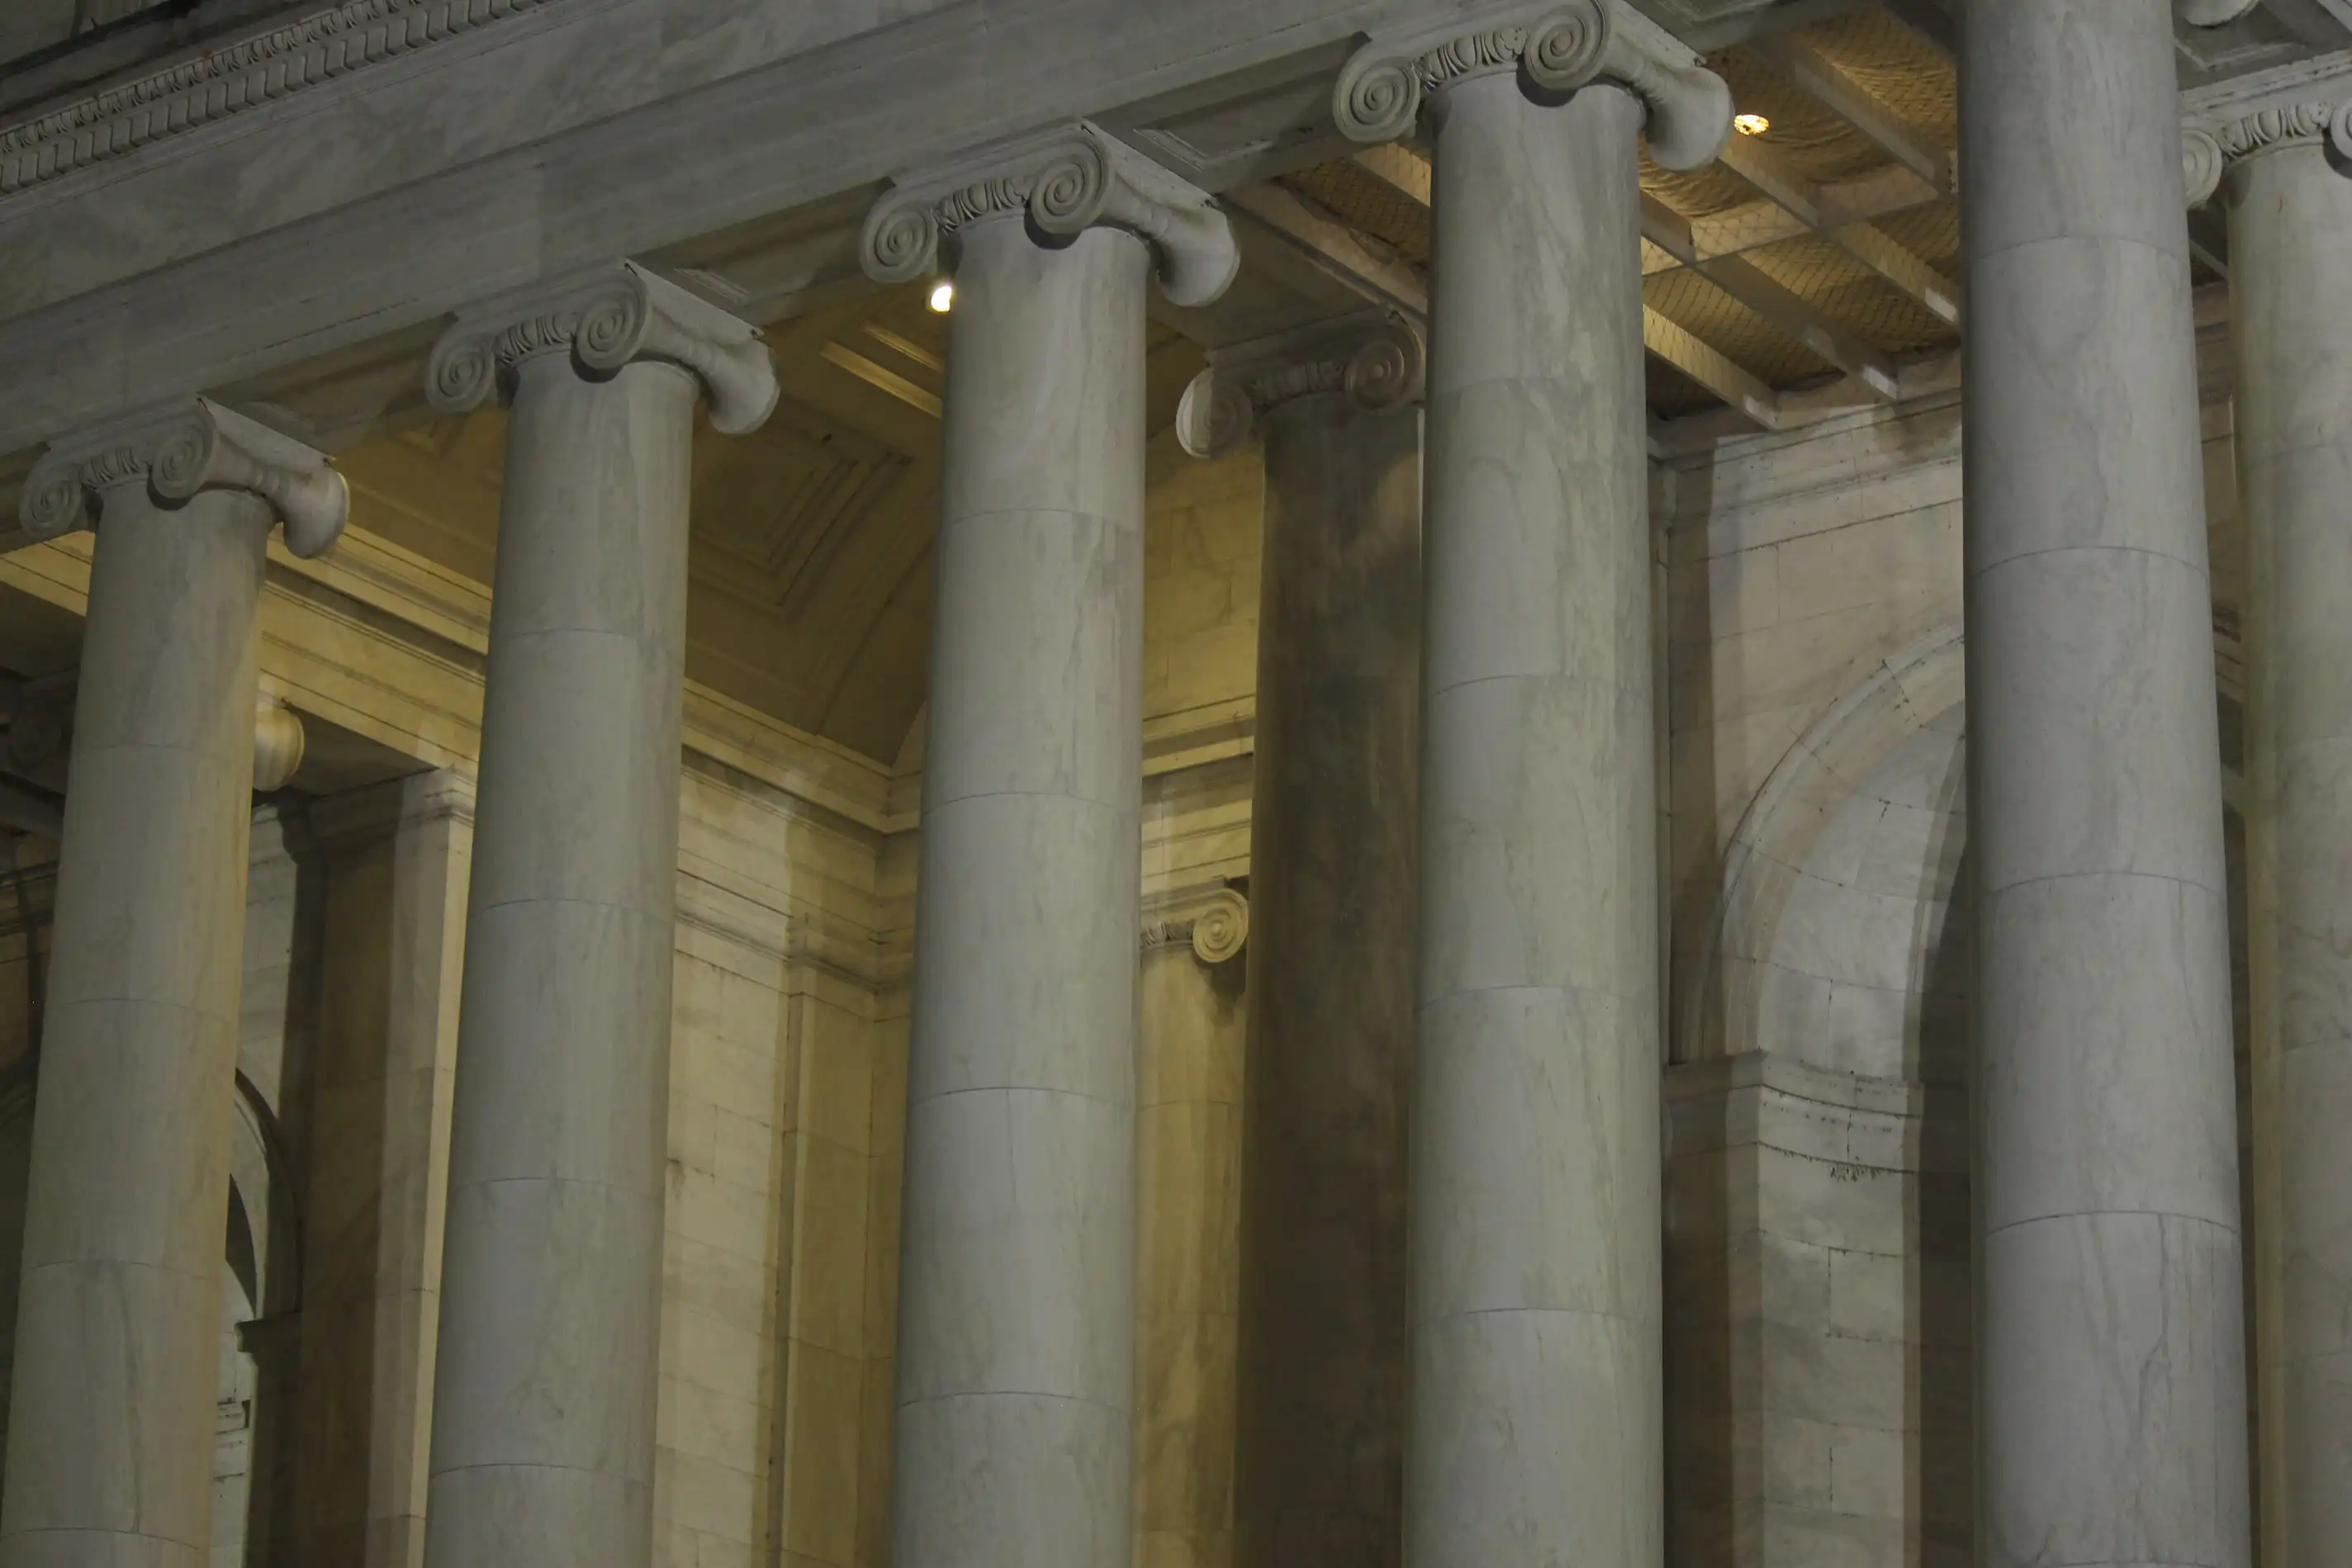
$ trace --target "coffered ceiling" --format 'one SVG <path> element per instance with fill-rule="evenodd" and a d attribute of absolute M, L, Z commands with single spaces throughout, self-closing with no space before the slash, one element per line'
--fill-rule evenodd
<path fill-rule="evenodd" d="M 1719 163 L 1685 174 L 1643 166 L 1644 305 L 1651 412 L 1686 440 L 1803 423 L 1844 409 L 1885 403 L 1951 380 L 1962 327 L 1955 22 L 1944 0 L 1636 0 L 1708 54 L 1754 133 L 1735 135 Z M 1371 296 L 1425 308 L 1431 171 L 1424 149 L 1405 146 L 1339 152 L 1226 194 L 1244 221 L 1319 254 Z M 2271 0 L 2235 24 L 2218 29 L 2180 28 L 2179 61 L 2185 88 L 2352 45 L 2352 4 L 2345 0 Z M 2200 283 L 2215 281 L 2227 265 L 2219 223 L 2201 214 L 2192 220 Z"/>

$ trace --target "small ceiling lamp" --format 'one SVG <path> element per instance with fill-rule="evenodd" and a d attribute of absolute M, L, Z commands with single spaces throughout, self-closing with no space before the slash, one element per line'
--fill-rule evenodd
<path fill-rule="evenodd" d="M 1740 134 L 1747 136 L 1759 136 L 1769 130 L 1771 122 L 1766 115 L 1753 112 L 1743 112 L 1735 116 L 1733 125 Z"/>
<path fill-rule="evenodd" d="M 932 312 L 944 314 L 950 310 L 953 303 L 954 289 L 951 281 L 942 280 L 933 286 L 928 296 L 928 306 Z"/>

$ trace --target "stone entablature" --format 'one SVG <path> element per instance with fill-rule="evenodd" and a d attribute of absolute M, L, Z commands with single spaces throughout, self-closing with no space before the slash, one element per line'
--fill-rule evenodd
<path fill-rule="evenodd" d="M 0 198 L 176 135 L 269 104 L 543 5 L 548 0 L 349 0 L 226 47 L 213 50 L 0 131 Z"/>

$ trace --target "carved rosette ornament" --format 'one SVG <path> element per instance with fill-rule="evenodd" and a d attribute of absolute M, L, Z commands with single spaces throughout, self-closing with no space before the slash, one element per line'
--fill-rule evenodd
<path fill-rule="evenodd" d="M 1189 455 L 1202 458 L 1221 455 L 1245 442 L 1262 413 L 1295 398 L 1339 393 L 1359 411 L 1370 414 L 1386 413 L 1418 401 L 1423 394 L 1426 356 L 1421 335 L 1402 319 L 1390 312 L 1369 312 L 1213 353 L 1211 364 L 1186 388 L 1175 420 L 1179 442 Z"/>
<path fill-rule="evenodd" d="M 905 284 L 931 273 L 961 228 L 996 217 L 1019 217 L 1040 246 L 1058 247 L 1097 225 L 1132 233 L 1150 248 L 1162 292 L 1178 306 L 1202 307 L 1222 296 L 1239 268 L 1239 254 L 1226 219 L 1199 190 L 1089 123 L 1080 122 L 993 149 L 948 166 L 898 181 L 870 212 L 859 240 L 861 263 L 869 278 L 887 285 Z"/>
<path fill-rule="evenodd" d="M 2184 174 L 2188 204 L 2196 208 L 2210 200 L 2230 167 L 2264 153 L 2303 147 L 2321 147 L 2339 171 L 2352 169 L 2352 99 L 2341 102 L 2305 101 L 2273 105 L 2236 119 L 2208 125 L 2192 125 L 2183 130 Z"/>
<path fill-rule="evenodd" d="M 743 434 L 764 423 L 780 395 L 772 362 L 757 329 L 681 287 L 624 260 L 501 297 L 462 313 L 436 344 L 427 368 L 427 392 L 432 407 L 447 415 L 467 413 L 492 396 L 510 401 L 520 364 L 539 354 L 565 353 L 583 378 L 602 382 L 640 361 L 668 363 L 697 376 L 709 402 L 712 424 L 724 434 Z"/>
<path fill-rule="evenodd" d="M 120 486 L 142 485 L 154 504 L 169 508 L 184 504 L 206 488 L 244 490 L 269 503 L 284 525 L 287 546 L 297 557 L 316 557 L 338 539 L 350 508 L 347 486 L 322 454 L 208 399 L 194 398 L 144 412 L 51 447 L 27 477 L 21 502 L 22 527 L 34 540 L 50 539 L 79 528 L 101 527 L 104 497 Z"/>
<path fill-rule="evenodd" d="M 1445 28 L 1376 40 L 1358 52 L 1341 70 L 1334 92 L 1334 118 L 1342 133 L 1359 142 L 1381 143 L 1410 136 L 1423 113 L 1456 80 L 1507 70 L 1516 72 L 1532 94 L 1559 99 L 1597 80 L 1614 81 L 1645 105 L 1650 152 L 1662 167 L 1676 170 L 1698 169 L 1717 158 L 1731 133 L 1733 103 L 1727 82 L 1702 66 L 1698 55 L 1620 0 L 1554 0 L 1549 4 L 1503 7 L 1468 29 L 1459 20 Z"/>

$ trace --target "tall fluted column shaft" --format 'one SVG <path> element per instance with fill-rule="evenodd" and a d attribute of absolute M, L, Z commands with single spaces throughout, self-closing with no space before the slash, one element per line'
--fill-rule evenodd
<path fill-rule="evenodd" d="M 1654 757 L 1636 150 L 1642 107 L 1615 85 L 1595 84 L 1559 108 L 1534 103 L 1507 71 L 1460 80 L 1440 99 L 1433 197 L 1436 266 L 1428 414 L 1427 596 L 1419 1044 L 1412 1182 L 1413 1390 L 1406 1498 L 1406 1561 L 1416 1568 L 1542 1568 L 1566 1562 L 1639 1568 L 1661 1553 L 1663 1462 Z"/>
<path fill-rule="evenodd" d="M 919 873 L 900 1310 L 893 1561 L 906 1568 L 1110 1568 L 1129 1556 L 1133 1343 L 1134 1056 L 1139 858 L 1145 246 L 1125 233 L 1090 229 L 1062 250 L 1040 247 L 1017 214 L 989 217 L 964 231 L 949 356 L 946 448 Z"/>
<path fill-rule="evenodd" d="M 1961 74 L 1970 322 L 1966 351 L 1966 578 L 1971 834 L 1979 880 L 1976 1083 L 1979 1560 L 1986 1564 L 2242 1564 L 2249 1553 L 2239 1197 L 2215 687 L 2171 8 L 2164 0 L 1974 0 L 1967 15 Z"/>
<path fill-rule="evenodd" d="M 341 485 L 310 454 L 205 404 L 193 403 L 161 422 L 113 433 L 37 469 L 28 488 L 27 521 L 37 538 L 68 524 L 88 486 L 100 501 L 79 686 L 33 1140 L 0 1549 L 6 1568 L 191 1568 L 208 1561 L 221 1291 L 241 984 L 264 547 L 278 513 L 247 488 L 190 488 L 195 441 L 221 453 L 229 437 L 310 474 L 340 528 Z"/>
<path fill-rule="evenodd" d="M 1422 497 L 1419 340 L 1399 324 L 1373 319 L 1217 355 L 1208 383 L 1262 410 L 1265 493 L 1251 858 L 1254 915 L 1242 1215 L 1239 1435 L 1234 1496 L 1236 1561 L 1249 1568 L 1370 1568 L 1401 1559 L 1407 1333 L 1405 1136 L 1415 1011 Z"/>
<path fill-rule="evenodd" d="M 2232 316 L 2239 361 L 2236 444 L 2247 552 L 2248 823 L 2258 1147 L 2273 1224 L 2258 1287 L 2268 1449 L 2264 1456 L 2266 1560 L 2298 1568 L 2352 1562 L 2352 526 L 2344 506 L 2352 490 L 2352 283 L 2343 259 L 2352 252 L 2352 182 L 2332 163 L 2324 127 L 2332 119 L 2339 148 L 2352 139 L 2352 105 L 2275 119 L 2280 145 L 2256 141 L 2229 176 Z"/>
<path fill-rule="evenodd" d="M 512 399 L 495 581 L 456 1074 L 425 1548 L 433 1568 L 640 1568 L 651 1559 L 690 463 L 698 382 L 680 361 L 715 341 L 743 372 L 740 402 L 716 384 L 714 419 L 731 431 L 754 425 L 774 396 L 764 353 L 747 329 L 632 268 L 617 268 L 582 296 L 477 328 L 462 320 L 435 357 L 434 394 L 443 408 L 470 407 L 500 377 Z M 610 309 L 696 335 L 632 349 Z M 610 351 L 610 375 L 583 376 L 582 361 Z"/>

